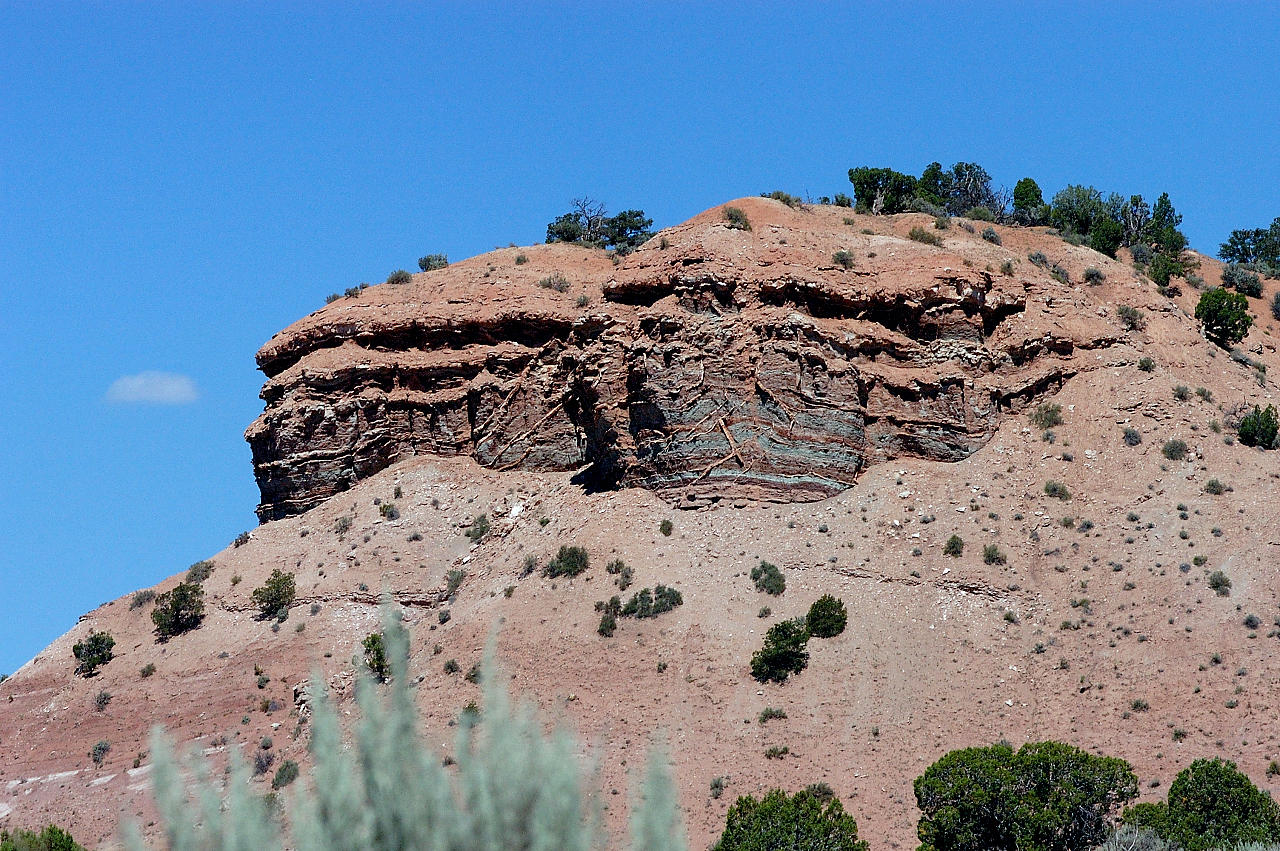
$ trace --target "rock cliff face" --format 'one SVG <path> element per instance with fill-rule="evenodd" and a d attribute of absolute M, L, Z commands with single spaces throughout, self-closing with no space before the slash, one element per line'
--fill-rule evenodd
<path fill-rule="evenodd" d="M 847 208 L 792 209 L 776 201 L 748 198 L 729 203 L 746 211 L 752 230 L 730 229 L 720 206 L 669 229 L 615 266 L 604 252 L 564 244 L 505 249 L 334 302 L 276 335 L 258 353 L 266 410 L 247 431 L 262 497 L 258 512 L 264 521 L 302 512 L 400 459 L 419 454 L 468 455 L 496 469 L 577 470 L 588 487 L 641 486 L 681 506 L 729 497 L 795 501 L 825 498 L 851 485 L 869 464 L 904 456 L 959 461 L 987 441 L 1000 417 L 1099 362 L 1095 352 L 1124 336 L 1113 318 L 1100 319 L 1085 290 L 1060 283 L 1026 261 L 1026 240 L 1051 241 L 1059 261 L 1078 281 L 1087 257 L 1073 267 L 1074 248 L 1044 235 L 1010 228 L 1001 247 L 957 227 L 938 232 L 925 216 L 851 217 Z M 945 238 L 939 248 L 905 238 L 916 225 Z M 836 251 L 848 251 L 852 267 L 835 262 Z"/>

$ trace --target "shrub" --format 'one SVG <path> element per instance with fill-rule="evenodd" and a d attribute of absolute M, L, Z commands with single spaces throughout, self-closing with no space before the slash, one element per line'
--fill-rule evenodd
<path fill-rule="evenodd" d="M 780 190 L 776 190 L 770 193 L 761 193 L 760 197 L 775 200 L 785 204 L 789 207 L 795 209 L 803 206 L 801 199 L 786 192 Z"/>
<path fill-rule="evenodd" d="M 659 530 L 662 535 L 669 537 L 673 531 L 673 522 L 669 519 L 663 519 L 660 524 Z"/>
<path fill-rule="evenodd" d="M 773 851 L 777 849 L 810 849 L 826 851 L 866 851 L 868 843 L 859 839 L 856 820 L 845 812 L 840 801 L 817 790 L 803 790 L 790 797 L 780 788 L 766 793 L 760 801 L 748 795 L 738 798 L 728 812 L 725 829 L 711 851 Z"/>
<path fill-rule="evenodd" d="M 551 275 L 541 279 L 536 283 L 540 288 L 549 289 L 559 293 L 563 293 L 567 292 L 571 285 L 567 278 L 559 272 L 556 272 Z"/>
<path fill-rule="evenodd" d="M 156 673 L 156 666 L 152 663 L 148 663 L 141 668 L 139 673 L 141 678 L 148 678 Z"/>
<path fill-rule="evenodd" d="M 989 226 L 982 231 L 981 236 L 983 240 L 998 245 L 1002 245 L 1002 240 L 1000 236 L 993 227 Z"/>
<path fill-rule="evenodd" d="M 851 269 L 854 265 L 854 258 L 852 253 L 846 250 L 838 250 L 832 256 L 832 262 L 845 269 Z"/>
<path fill-rule="evenodd" d="M 962 555 L 964 547 L 964 542 L 958 535 L 954 534 L 949 537 L 944 546 L 942 554 L 953 557 L 958 557 Z"/>
<path fill-rule="evenodd" d="M 129 610 L 140 608 L 151 602 L 155 599 L 157 593 L 152 589 L 145 589 L 134 592 L 131 598 Z"/>
<path fill-rule="evenodd" d="M 1012 276 L 1014 272 L 1014 267 L 1011 260 L 1006 260 L 1001 263 L 1000 270 L 1001 274 L 1005 276 Z"/>
<path fill-rule="evenodd" d="M 367 669 L 378 682 L 386 682 L 391 674 L 391 667 L 387 656 L 385 639 L 383 633 L 369 633 L 362 642 L 364 663 Z"/>
<path fill-rule="evenodd" d="M 386 284 L 398 285 L 409 284 L 413 278 L 406 270 L 400 269 L 392 272 L 386 279 Z"/>
<path fill-rule="evenodd" d="M 1064 484 L 1050 479 L 1044 486 L 1045 495 L 1065 501 L 1072 499 L 1069 489 Z"/>
<path fill-rule="evenodd" d="M 1226 489 L 1224 485 L 1216 478 L 1212 478 L 1205 484 L 1204 489 L 1205 493 L 1212 495 L 1222 495 Z"/>
<path fill-rule="evenodd" d="M 1096 846 L 1107 838 L 1112 818 L 1123 804 L 1137 797 L 1137 779 L 1127 761 L 1089 754 L 1069 745 L 1051 741 L 1028 743 L 1015 752 L 1007 743 L 950 752 L 929 767 L 914 783 L 920 818 L 917 831 L 922 843 L 919 851 L 985 851 L 989 849 L 1034 849 L 1038 851 L 1075 851 Z"/>
<path fill-rule="evenodd" d="M 311 726 L 312 784 L 295 784 L 285 819 L 277 817 L 247 785 L 248 769 L 235 763 L 224 787 L 221 771 L 180 766 L 164 736 L 155 736 L 151 750 L 161 832 L 166 847 L 220 851 L 248 848 L 344 848 L 368 851 L 438 848 L 530 848 L 578 851 L 604 846 L 597 823 L 587 816 L 598 793 L 588 789 L 579 757 L 580 746 L 561 730 L 550 734 L 529 704 L 513 701 L 502 688 L 506 676 L 484 676 L 484 724 L 461 726 L 451 769 L 422 744 L 408 669 L 408 639 L 402 624 L 387 616 L 384 629 L 393 674 L 388 696 L 378 689 L 359 689 L 362 722 L 352 725 L 355 744 L 345 748 L 337 712 L 321 687 L 316 689 Z M 683 846 L 672 782 L 661 760 L 651 756 L 632 817 L 630 847 L 667 851 Z M 195 800 L 217 802 L 207 809 L 191 803 Z"/>
<path fill-rule="evenodd" d="M 1049 264 L 1048 258 L 1042 252 L 1036 251 L 1028 254 L 1028 259 L 1032 264 L 1042 268 L 1047 268 Z"/>
<path fill-rule="evenodd" d="M 1176 401 L 1187 401 L 1190 397 L 1190 388 L 1185 385 L 1176 385 L 1172 392 Z"/>
<path fill-rule="evenodd" d="M 728 228 L 748 231 L 752 230 L 748 217 L 742 209 L 737 207 L 724 207 L 723 214 Z"/>
<path fill-rule="evenodd" d="M 566 576 L 570 577 L 577 576 L 589 568 L 589 558 L 586 549 L 576 546 L 561 546 L 556 556 L 550 560 L 543 570 L 544 575 L 551 578 Z"/>
<path fill-rule="evenodd" d="M 202 560 L 191 565 L 188 570 L 186 575 L 185 582 L 193 584 L 201 584 L 208 579 L 212 572 L 214 564 L 211 560 Z"/>
<path fill-rule="evenodd" d="M 95 766 L 100 767 L 111 748 L 110 742 L 104 740 L 100 740 L 93 745 L 89 754 Z"/>
<path fill-rule="evenodd" d="M 1124 814 L 1124 823 L 1153 831 L 1163 839 L 1187 851 L 1205 851 L 1233 846 L 1238 843 L 1280 841 L 1280 810 L 1266 793 L 1258 789 L 1232 762 L 1215 758 L 1196 760 L 1179 774 L 1170 786 L 1167 802 L 1140 804 L 1130 808 Z"/>
<path fill-rule="evenodd" d="M 1028 415 L 1031 423 L 1039 429 L 1044 430 L 1060 425 L 1064 422 L 1061 415 L 1063 407 L 1059 404 L 1048 402 L 1042 402 Z"/>
<path fill-rule="evenodd" d="M 937 247 L 942 245 L 942 239 L 935 234 L 918 226 L 914 226 L 911 230 L 908 235 L 911 240 Z"/>
<path fill-rule="evenodd" d="M 950 229 L 950 216 L 944 213 L 935 216 L 934 225 L 935 229 L 942 230 Z"/>
<path fill-rule="evenodd" d="M 78 663 L 74 672 L 87 678 L 94 676 L 97 672 L 98 667 L 107 663 L 113 658 L 113 649 L 115 642 L 112 636 L 106 632 L 93 631 L 84 641 L 76 643 L 72 648 L 74 657 Z"/>
<path fill-rule="evenodd" d="M 1129 305 L 1121 305 L 1116 308 L 1117 315 L 1124 327 L 1128 330 L 1143 330 L 1146 326 L 1146 319 L 1141 311 Z"/>
<path fill-rule="evenodd" d="M 1143 356 L 1145 357 L 1140 358 L 1138 362 L 1138 367 L 1140 371 L 1151 373 L 1154 370 L 1155 364 L 1154 360 L 1150 357 Z"/>
<path fill-rule="evenodd" d="M 662 585 L 657 585 L 652 592 L 646 587 L 634 595 L 621 609 L 619 614 L 624 617 L 648 618 L 655 617 L 683 604 L 682 596 L 678 590 Z"/>
<path fill-rule="evenodd" d="M 785 592 L 785 577 L 777 566 L 762 560 L 759 565 L 751 570 L 750 578 L 754 581 L 756 590 L 777 596 Z"/>
<path fill-rule="evenodd" d="M 1256 615 L 1251 613 L 1246 616 L 1243 621 L 1244 626 L 1249 629 L 1257 629 L 1261 624 L 1261 620 Z"/>
<path fill-rule="evenodd" d="M 994 564 L 1004 565 L 1008 561 L 1006 556 L 995 543 L 984 545 L 983 552 L 983 559 L 984 563 L 989 565 Z"/>
<path fill-rule="evenodd" d="M 1094 267 L 1087 267 L 1084 273 L 1084 279 L 1087 284 L 1095 286 L 1103 283 L 1106 279 L 1106 275 L 1100 270 Z"/>
<path fill-rule="evenodd" d="M 1244 339 L 1252 323 L 1246 297 L 1239 293 L 1231 294 L 1221 287 L 1203 292 L 1195 310 L 1195 318 L 1201 322 L 1205 335 L 1213 342 L 1225 348 Z"/>
<path fill-rule="evenodd" d="M 477 543 L 487 535 L 491 529 L 491 524 L 486 514 L 480 514 L 474 518 L 470 527 L 466 530 L 465 535 L 471 540 Z"/>
<path fill-rule="evenodd" d="M 448 266 L 449 262 L 446 254 L 430 254 L 423 257 L 419 258 L 418 263 L 420 270 L 424 272 L 438 270 Z"/>
<path fill-rule="evenodd" d="M 1248 446 L 1256 446 L 1266 449 L 1275 448 L 1277 441 L 1277 434 L 1280 429 L 1280 422 L 1277 417 L 1277 412 L 1274 406 L 1268 405 L 1265 410 L 1256 405 L 1253 410 L 1242 418 L 1237 431 L 1240 442 Z"/>
<path fill-rule="evenodd" d="M 96 711 L 100 712 L 104 711 L 111 701 L 113 697 L 111 693 L 105 690 L 101 690 L 95 697 L 94 704 Z"/>
<path fill-rule="evenodd" d="M 598 634 L 605 637 L 612 637 L 616 631 L 617 625 L 617 613 L 607 609 L 602 616 L 600 623 L 597 628 Z M 612 600 L 617 601 L 617 596 Z"/>
<path fill-rule="evenodd" d="M 526 264 L 529 260 L 527 255 L 523 253 L 520 253 L 515 256 L 514 261 L 516 265 L 522 265 Z"/>
<path fill-rule="evenodd" d="M 1165 442 L 1162 448 L 1162 453 L 1166 459 L 1174 461 L 1179 461 L 1184 459 L 1188 451 L 1188 445 L 1183 441 L 1179 439 L 1172 439 Z"/>
<path fill-rule="evenodd" d="M 1049 275 L 1063 285 L 1070 285 L 1070 278 L 1069 274 L 1065 268 L 1055 263 L 1049 270 Z"/>
<path fill-rule="evenodd" d="M 784 682 L 790 674 L 797 674 L 807 667 L 809 656 L 807 649 L 808 633 L 803 619 L 797 618 L 776 623 L 766 632 L 763 647 L 752 656 L 750 664 L 752 676 L 760 682 Z"/>
<path fill-rule="evenodd" d="M 848 619 L 846 608 L 842 600 L 826 593 L 812 604 L 806 616 L 806 626 L 811 636 L 819 638 L 829 638 L 834 637 L 842 633 L 846 627 Z"/>
<path fill-rule="evenodd" d="M 254 590 L 251 595 L 252 602 L 258 608 L 261 619 L 277 616 L 282 610 L 286 611 L 293 601 L 296 593 L 294 573 L 284 573 L 278 568 L 273 570 L 264 585 Z"/>
<path fill-rule="evenodd" d="M 873 168 L 864 166 L 850 169 L 847 175 L 854 188 L 854 196 L 858 210 L 878 214 L 895 214 L 903 211 L 915 194 L 917 180 L 912 176 L 886 168 Z"/>
<path fill-rule="evenodd" d="M 1231 288 L 1246 296 L 1257 298 L 1262 296 L 1262 285 L 1259 276 L 1236 265 L 1228 265 L 1222 271 L 1222 281 L 1224 287 Z"/>
<path fill-rule="evenodd" d="M 465 570 L 459 569 L 450 569 L 446 574 L 446 595 L 452 597 L 460 587 L 466 576 Z"/>
<path fill-rule="evenodd" d="M 1232 584 L 1230 580 L 1222 570 L 1215 570 L 1208 575 L 1207 582 L 1208 586 L 1220 597 L 1226 597 L 1230 595 L 1230 591 Z"/>
<path fill-rule="evenodd" d="M 400 519 L 400 512 L 394 502 L 384 502 L 379 505 L 379 513 L 382 518 L 389 521 L 394 521 Z"/>
<path fill-rule="evenodd" d="M 276 791 L 288 786 L 296 780 L 300 774 L 298 763 L 292 760 L 284 760 L 277 770 L 271 784 L 271 788 Z"/>
<path fill-rule="evenodd" d="M 204 616 L 203 586 L 182 582 L 172 590 L 157 596 L 155 608 L 151 615 L 158 638 L 163 641 L 200 627 Z"/>
<path fill-rule="evenodd" d="M 1133 447 L 1139 445 L 1142 441 L 1141 433 L 1136 428 L 1130 427 L 1125 427 L 1123 434 L 1123 439 L 1126 445 Z"/>
<path fill-rule="evenodd" d="M 979 205 L 967 209 L 964 213 L 965 217 L 973 220 L 987 222 L 993 222 L 995 218 L 994 214 L 991 210 L 984 206 Z"/>
<path fill-rule="evenodd" d="M 54 825 L 49 825 L 38 833 L 20 829 L 11 834 L 6 830 L 0 830 L 0 851 L 85 851 L 84 847 L 75 842 L 70 834 Z"/>
<path fill-rule="evenodd" d="M 766 707 L 758 716 L 758 723 L 764 724 L 771 720 L 780 719 L 785 719 L 788 717 L 786 712 L 782 709 L 770 707 Z"/>

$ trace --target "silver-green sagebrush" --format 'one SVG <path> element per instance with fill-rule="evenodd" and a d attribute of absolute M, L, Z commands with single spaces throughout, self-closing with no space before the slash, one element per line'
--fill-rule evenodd
<path fill-rule="evenodd" d="M 232 750 L 225 787 L 213 778 L 204 760 L 189 762 L 189 783 L 167 737 L 157 729 L 152 744 L 154 786 L 165 844 L 172 851 L 402 851 L 415 848 L 427 851 L 575 851 L 629 847 L 637 851 L 685 851 L 673 781 L 664 760 L 651 756 L 642 788 L 632 808 L 630 843 L 612 842 L 602 829 L 599 809 L 592 804 L 575 740 L 563 731 L 547 734 L 530 706 L 510 700 L 497 675 L 485 676 L 483 712 L 478 721 L 464 712 L 455 748 L 456 765 L 451 771 L 420 740 L 408 675 L 408 635 L 394 610 L 384 607 L 385 638 L 392 669 L 392 684 L 381 688 L 364 676 L 357 688 L 362 716 L 350 747 L 344 747 L 336 713 L 318 681 L 313 684 L 314 704 L 310 747 L 314 765 L 306 778 L 281 795 L 282 809 L 252 790 L 249 766 Z M 125 829 L 125 845 L 132 851 L 148 851 L 135 824 Z M 497 673 L 490 654 L 486 670 Z"/>

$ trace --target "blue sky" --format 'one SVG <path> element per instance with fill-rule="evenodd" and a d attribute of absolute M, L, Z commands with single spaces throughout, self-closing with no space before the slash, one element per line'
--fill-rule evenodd
<path fill-rule="evenodd" d="M 155 582 L 218 550 L 254 521 L 257 494 L 243 431 L 261 409 L 253 353 L 274 331 L 323 304 L 324 296 L 443 251 L 456 260 L 501 245 L 542 241 L 546 224 L 581 194 L 646 211 L 663 227 L 733 197 L 778 189 L 815 196 L 850 190 L 845 173 L 852 165 L 886 165 L 917 174 L 928 162 L 978 161 L 1007 186 L 1033 175 L 1048 195 L 1070 182 L 1150 197 L 1169 191 L 1193 246 L 1212 253 L 1232 228 L 1264 226 L 1280 213 L 1278 10 L 1275 4 L 953 3 L 779 4 L 744 3 L 500 4 L 9 3 L 0 7 L 0 430 L 0 672 L 10 672 L 103 601 Z"/>

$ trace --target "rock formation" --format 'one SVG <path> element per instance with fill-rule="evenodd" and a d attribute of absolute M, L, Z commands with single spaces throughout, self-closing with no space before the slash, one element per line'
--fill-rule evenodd
<path fill-rule="evenodd" d="M 496 469 L 581 470 L 580 480 L 589 487 L 641 486 L 683 506 L 727 497 L 799 501 L 826 498 L 852 484 L 869 464 L 902 456 L 959 461 L 987 441 L 1003 411 L 1055 388 L 1081 368 L 1080 350 L 1109 346 L 1122 334 L 1114 322 L 1083 317 L 1084 297 L 1008 250 L 959 229 L 936 231 L 926 216 L 896 216 L 892 234 L 860 232 L 845 209 L 826 207 L 792 209 L 774 200 L 749 198 L 729 203 L 746 211 L 752 230 L 732 229 L 719 206 L 666 231 L 614 266 L 606 252 L 562 244 L 496 251 L 397 285 L 381 285 L 332 303 L 276 335 L 258 352 L 266 410 L 247 431 L 261 493 L 260 518 L 267 521 L 304 511 L 400 459 L 419 454 L 468 455 Z M 940 248 L 905 238 L 914 225 L 946 237 Z"/>

